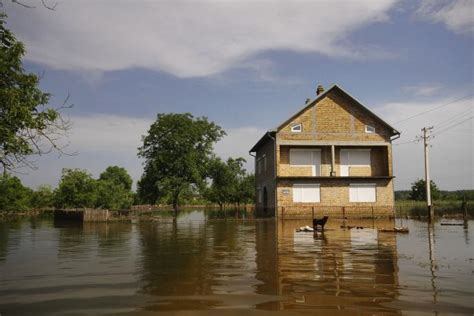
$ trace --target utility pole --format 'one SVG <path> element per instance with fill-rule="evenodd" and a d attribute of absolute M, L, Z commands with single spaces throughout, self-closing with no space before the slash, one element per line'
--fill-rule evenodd
<path fill-rule="evenodd" d="M 430 139 L 429 132 L 434 128 L 432 127 L 425 127 L 420 130 L 423 131 L 424 151 L 425 174 L 426 194 L 426 199 L 429 218 L 430 221 L 434 221 L 434 210 L 432 206 L 431 195 L 430 181 L 429 160 L 429 137 Z"/>

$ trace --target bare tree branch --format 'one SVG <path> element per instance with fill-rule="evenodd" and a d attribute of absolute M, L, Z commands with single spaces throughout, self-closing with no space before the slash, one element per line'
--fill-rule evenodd
<path fill-rule="evenodd" d="M 33 9 L 37 8 L 36 6 L 28 4 L 25 3 L 25 1 L 15 0 L 10 0 L 12 3 L 29 9 Z M 54 2 L 52 5 L 48 4 L 46 0 L 40 0 L 42 6 L 47 9 L 52 11 L 56 11 L 55 10 L 58 4 L 58 2 Z M 0 7 L 2 7 L 5 0 L 0 0 Z"/>

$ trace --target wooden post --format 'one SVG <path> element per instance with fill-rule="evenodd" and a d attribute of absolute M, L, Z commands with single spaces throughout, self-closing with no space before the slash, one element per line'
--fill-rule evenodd
<path fill-rule="evenodd" d="M 372 205 L 371 209 L 372 215 L 372 219 L 374 219 L 374 208 Z"/>
<path fill-rule="evenodd" d="M 336 176 L 335 165 L 335 146 L 333 145 L 331 145 L 331 169 L 330 176 Z"/>
<path fill-rule="evenodd" d="M 467 204 L 465 194 L 463 197 L 462 207 L 463 211 L 463 217 L 464 221 L 467 221 L 468 218 L 467 213 Z"/>
<path fill-rule="evenodd" d="M 430 181 L 429 162 L 429 146 L 430 146 L 428 141 L 430 137 L 429 132 L 433 127 L 426 128 L 426 127 L 422 129 L 423 133 L 424 147 L 424 151 L 425 173 L 425 177 L 426 195 L 426 199 L 429 218 L 430 221 L 434 221 L 434 210 L 432 206 L 431 195 Z"/>
<path fill-rule="evenodd" d="M 314 216 L 314 210 L 315 212 L 314 207 L 313 205 L 312 210 L 312 219 L 313 221 L 315 217 Z"/>
<path fill-rule="evenodd" d="M 281 215 L 282 219 L 284 219 L 284 211 L 285 209 L 286 208 L 282 207 L 282 215 L 281 213 L 282 217 Z"/>
<path fill-rule="evenodd" d="M 342 207 L 343 219 L 346 219 L 345 212 L 345 207 L 344 206 Z"/>

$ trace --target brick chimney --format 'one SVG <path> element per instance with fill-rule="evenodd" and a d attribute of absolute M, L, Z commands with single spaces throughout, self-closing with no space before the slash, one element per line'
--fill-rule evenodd
<path fill-rule="evenodd" d="M 316 91 L 316 95 L 318 96 L 325 91 L 324 90 L 324 89 L 322 85 L 318 85 Z"/>

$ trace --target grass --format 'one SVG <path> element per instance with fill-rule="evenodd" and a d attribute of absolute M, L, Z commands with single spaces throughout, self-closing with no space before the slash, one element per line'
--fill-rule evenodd
<path fill-rule="evenodd" d="M 396 216 L 400 216 L 419 217 L 427 217 L 427 209 L 426 202 L 422 201 L 404 200 L 396 200 L 395 203 L 395 208 Z M 435 215 L 439 217 L 446 216 L 462 216 L 464 212 L 463 205 L 463 201 L 451 201 L 434 201 L 433 204 Z M 474 201 L 467 201 L 466 205 L 467 213 L 468 217 L 474 218 Z"/>

